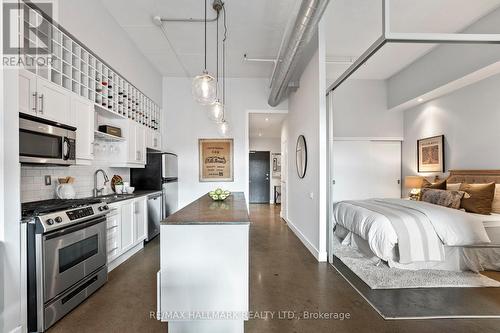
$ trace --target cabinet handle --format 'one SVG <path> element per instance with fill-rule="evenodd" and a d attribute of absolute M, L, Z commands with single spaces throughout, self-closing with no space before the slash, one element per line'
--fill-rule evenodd
<path fill-rule="evenodd" d="M 36 112 L 37 110 L 37 92 L 34 92 L 33 95 L 34 100 L 33 104 L 32 111 Z"/>
<path fill-rule="evenodd" d="M 42 115 L 44 112 L 44 95 L 42 94 L 41 93 L 39 97 L 40 103 L 40 107 L 39 111 Z"/>

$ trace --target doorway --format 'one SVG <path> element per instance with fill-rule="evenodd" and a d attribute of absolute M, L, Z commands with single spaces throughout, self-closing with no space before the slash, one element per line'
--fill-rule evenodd
<path fill-rule="evenodd" d="M 250 151 L 249 156 L 249 189 L 250 203 L 269 204 L 270 202 L 270 151 Z"/>

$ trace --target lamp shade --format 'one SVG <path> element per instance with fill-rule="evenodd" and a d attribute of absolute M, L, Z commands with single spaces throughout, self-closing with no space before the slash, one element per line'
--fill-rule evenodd
<path fill-rule="evenodd" d="M 412 189 L 416 189 L 416 188 L 420 189 L 422 187 L 424 178 L 419 176 L 406 176 L 405 179 L 405 188 Z"/>
<path fill-rule="evenodd" d="M 224 106 L 218 99 L 216 102 L 209 106 L 208 112 L 209 118 L 217 123 L 219 123 L 222 121 L 224 113 Z"/>
<path fill-rule="evenodd" d="M 204 105 L 209 105 L 213 104 L 216 100 L 216 80 L 212 76 L 208 74 L 205 70 L 202 75 L 196 76 L 193 80 L 192 89 L 192 93 L 194 98 L 199 104 Z"/>

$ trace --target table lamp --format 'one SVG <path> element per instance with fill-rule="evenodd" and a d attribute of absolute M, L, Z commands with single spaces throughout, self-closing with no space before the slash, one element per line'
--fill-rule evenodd
<path fill-rule="evenodd" d="M 405 188 L 411 189 L 410 194 L 410 199 L 412 200 L 416 200 L 418 201 L 420 197 L 420 193 L 423 183 L 424 178 L 419 176 L 406 176 L 405 179 Z"/>

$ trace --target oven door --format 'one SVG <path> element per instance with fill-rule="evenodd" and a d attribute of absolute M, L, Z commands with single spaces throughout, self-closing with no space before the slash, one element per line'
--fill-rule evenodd
<path fill-rule="evenodd" d="M 48 301 L 86 277 L 88 275 L 106 265 L 107 258 L 106 245 L 106 217 L 99 218 L 70 227 L 45 235 L 43 239 L 44 274 L 44 302 Z"/>
<path fill-rule="evenodd" d="M 43 123 L 38 121 L 20 118 L 19 141 L 19 147 L 20 163 L 50 164 L 67 165 L 75 164 L 75 142 L 76 132 L 65 128 Z"/>

